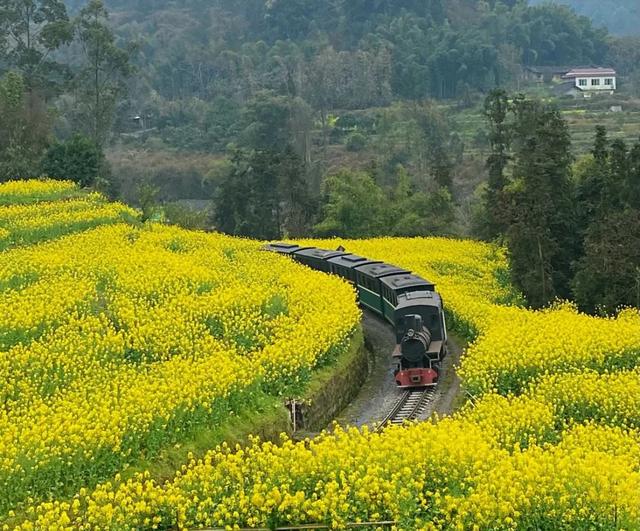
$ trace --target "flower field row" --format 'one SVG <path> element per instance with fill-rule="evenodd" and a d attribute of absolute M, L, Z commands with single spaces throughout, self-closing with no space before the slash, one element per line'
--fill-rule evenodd
<path fill-rule="evenodd" d="M 405 266 L 436 282 L 458 331 L 477 336 L 464 358 L 462 370 L 467 385 L 480 397 L 453 418 L 407 428 L 392 428 L 379 435 L 350 429 L 309 443 L 255 444 L 247 449 L 218 448 L 205 458 L 185 465 L 172 481 L 159 485 L 143 474 L 127 481 L 113 480 L 68 501 L 33 507 L 24 528 L 45 528 L 61 521 L 75 528 L 109 528 L 116 529 L 217 526 L 268 526 L 324 522 L 340 529 L 347 521 L 396 520 L 400 529 L 634 529 L 640 527 L 640 451 L 637 409 L 640 399 L 640 381 L 634 368 L 640 341 L 638 312 L 624 312 L 616 319 L 598 319 L 581 315 L 568 305 L 533 313 L 517 305 L 519 299 L 504 281 L 507 263 L 503 254 L 484 244 L 443 240 L 386 240 L 355 242 L 307 242 L 330 248 L 344 243 L 348 250 Z"/>
<path fill-rule="evenodd" d="M 24 246 L 0 253 L 0 302 L 7 310 L 0 319 L 0 513 L 7 514 L 22 503 L 90 485 L 117 472 L 128 463 L 167 444 L 181 441 L 194 427 L 214 425 L 235 406 L 260 389 L 278 393 L 304 382 L 313 368 L 346 347 L 360 316 L 352 289 L 340 281 L 292 264 L 281 268 L 278 257 L 259 252 L 254 243 L 221 236 L 192 233 L 170 227 L 110 224 L 33 246 Z M 60 202 L 60 209 L 70 208 L 69 216 L 84 211 L 76 199 Z M 53 202 L 34 205 L 52 209 Z"/>
<path fill-rule="evenodd" d="M 488 244 L 440 239 L 384 239 L 364 241 L 307 241 L 331 249 L 343 244 L 349 251 L 404 266 L 437 283 L 447 308 L 451 326 L 472 340 L 459 371 L 475 400 L 450 419 L 376 433 L 343 429 L 309 442 L 253 443 L 247 448 L 221 446 L 183 466 L 170 481 L 157 483 L 146 472 L 127 479 L 117 474 L 94 488 L 77 489 L 75 496 L 39 503 L 36 495 L 70 477 L 73 485 L 92 484 L 124 467 L 130 457 L 182 432 L 195 422 L 205 422 L 233 396 L 244 396 L 257 383 L 272 389 L 303 378 L 314 365 L 343 344 L 358 317 L 351 289 L 335 278 L 305 271 L 284 258 L 256 253 L 259 243 L 154 226 L 142 228 L 116 224 L 35 247 L 18 248 L 0 255 L 0 287 L 19 316 L 22 302 L 48 281 L 59 282 L 59 301 L 7 333 L 0 363 L 0 378 L 7 382 L 0 421 L 0 487 L 14 496 L 4 510 L 28 499 L 21 529 L 152 529 L 325 523 L 338 530 L 348 522 L 394 520 L 398 529 L 640 529 L 640 374 L 637 369 L 640 350 L 640 314 L 629 310 L 610 320 L 587 317 L 566 304 L 541 312 L 528 311 L 508 283 L 508 262 L 503 252 Z M 69 278 L 86 283 L 72 297 L 62 295 Z"/>
<path fill-rule="evenodd" d="M 11 181 L 0 184 L 0 206 L 27 204 L 45 201 L 52 201 L 81 196 L 82 193 L 75 184 L 69 181 L 45 180 L 32 180 L 28 181 Z"/>
<path fill-rule="evenodd" d="M 67 193 L 69 197 L 60 200 L 48 202 L 37 202 L 32 194 L 28 196 L 30 202 L 26 204 L 26 198 L 15 204 L 2 206 L 0 201 L 0 251 L 15 246 L 32 244 L 103 225 L 121 222 L 127 218 L 131 219 L 135 217 L 134 211 L 124 205 L 106 202 L 103 197 L 95 193 L 86 195 L 82 197 L 74 197 L 77 192 L 74 188 L 69 189 L 63 188 L 57 194 Z M 0 198 L 2 198 L 2 188 L 8 185 L 0 185 Z"/>
<path fill-rule="evenodd" d="M 304 444 L 285 441 L 280 445 L 255 443 L 246 449 L 222 447 L 182 468 L 174 480 L 161 486 L 144 474 L 120 483 L 118 477 L 90 492 L 82 491 L 70 501 L 46 503 L 30 511 L 30 518 L 20 529 L 107 529 L 196 528 L 206 526 L 273 526 L 293 521 L 297 524 L 325 522 L 338 530 L 348 522 L 397 521 L 397 529 L 637 529 L 640 522 L 640 437 L 634 432 L 588 424 L 568 430 L 557 445 L 535 445 L 512 452 L 496 447 L 480 426 L 464 419 L 445 419 L 436 424 L 428 423 L 409 428 L 390 428 L 380 435 L 358 430 L 341 431 Z"/>

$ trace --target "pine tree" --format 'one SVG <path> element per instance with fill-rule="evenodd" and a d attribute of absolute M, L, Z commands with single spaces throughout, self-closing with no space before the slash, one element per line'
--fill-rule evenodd
<path fill-rule="evenodd" d="M 532 306 L 539 307 L 546 305 L 556 297 L 566 297 L 570 296 L 571 265 L 576 256 L 575 216 L 573 209 L 573 192 L 570 176 L 571 155 L 568 126 L 556 109 L 549 108 L 523 98 L 517 98 L 514 103 L 514 183 L 509 191 L 510 203 L 510 220 L 507 237 L 512 263 L 512 271 L 515 283 L 522 289 Z"/>
<path fill-rule="evenodd" d="M 506 229 L 504 213 L 504 203 L 503 192 L 507 182 L 505 171 L 510 159 L 509 151 L 510 145 L 510 134 L 507 119 L 510 108 L 508 96 L 504 90 L 495 90 L 486 98 L 484 111 L 490 127 L 489 139 L 491 146 L 491 153 L 487 159 L 488 175 L 487 187 L 484 198 L 486 221 L 484 236 L 488 239 L 493 239 L 503 234 Z"/>
<path fill-rule="evenodd" d="M 629 158 L 626 144 L 623 140 L 619 139 L 612 142 L 609 158 L 609 166 L 607 174 L 606 172 L 607 179 L 603 201 L 603 212 L 600 214 L 605 217 L 624 208 L 624 191 L 625 183 L 628 182 L 629 166 Z"/>
<path fill-rule="evenodd" d="M 585 242 L 585 256 L 580 260 L 573 284 L 576 301 L 583 311 L 611 314 L 623 306 L 635 306 L 640 308 L 640 211 L 632 209 L 621 212 L 613 213 L 601 222 L 594 222 L 589 228 Z"/>
<path fill-rule="evenodd" d="M 592 150 L 593 162 L 588 173 L 582 176 L 582 180 L 578 183 L 576 195 L 577 199 L 578 219 L 578 224 L 581 232 L 584 234 L 593 220 L 601 210 L 604 202 L 604 198 L 603 194 L 608 180 L 607 175 L 609 168 L 608 159 L 609 157 L 607 132 L 605 126 L 597 126 L 594 146 Z"/>

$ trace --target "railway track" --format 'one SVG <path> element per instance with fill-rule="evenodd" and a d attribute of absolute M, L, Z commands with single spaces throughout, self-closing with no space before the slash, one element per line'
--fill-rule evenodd
<path fill-rule="evenodd" d="M 434 395 L 434 390 L 431 388 L 426 388 L 422 389 L 415 389 L 405 391 L 396 403 L 390 412 L 378 426 L 377 431 L 380 431 L 389 425 L 399 425 L 406 421 L 414 420 L 425 411 L 430 402 L 430 400 Z"/>

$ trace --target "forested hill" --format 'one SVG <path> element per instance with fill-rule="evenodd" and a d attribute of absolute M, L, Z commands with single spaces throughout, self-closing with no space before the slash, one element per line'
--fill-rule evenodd
<path fill-rule="evenodd" d="M 622 35 L 640 35 L 640 2 L 637 0 L 555 0 L 558 2 L 572 7 L 576 12 L 589 17 L 593 20 L 596 25 L 605 25 L 613 34 Z M 531 4 L 541 4 L 544 0 L 532 0 Z"/>
<path fill-rule="evenodd" d="M 108 0 L 107 5 L 120 35 L 129 39 L 142 38 L 142 53 L 138 60 L 145 78 L 160 96 L 171 100 L 194 96 L 205 100 L 212 94 L 238 97 L 263 87 L 301 96 L 312 105 L 345 108 L 360 108 L 384 104 L 393 99 L 459 98 L 471 91 L 484 91 L 513 79 L 520 64 L 594 64 L 603 62 L 607 54 L 606 32 L 594 28 L 590 21 L 561 6 L 528 7 L 519 2 L 481 2 L 477 0 L 269 0 L 186 0 L 182 2 L 163 0 Z M 79 0 L 70 0 L 69 8 L 77 7 Z"/>

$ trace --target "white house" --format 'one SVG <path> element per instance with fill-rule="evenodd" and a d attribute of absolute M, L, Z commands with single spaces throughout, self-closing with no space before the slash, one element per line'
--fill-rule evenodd
<path fill-rule="evenodd" d="M 581 68 L 568 71 L 562 78 L 573 82 L 575 87 L 586 96 L 595 93 L 606 93 L 613 94 L 617 88 L 617 75 L 615 69 L 605 68 Z"/>

